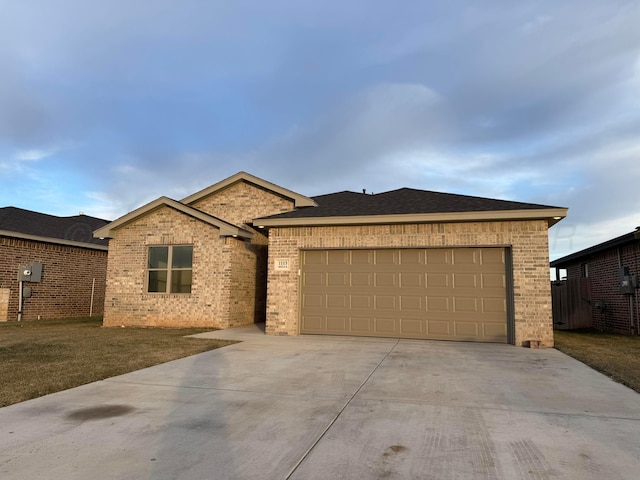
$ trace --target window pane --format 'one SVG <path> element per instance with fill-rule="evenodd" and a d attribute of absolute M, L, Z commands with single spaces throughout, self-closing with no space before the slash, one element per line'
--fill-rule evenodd
<path fill-rule="evenodd" d="M 148 268 L 167 268 L 168 262 L 168 247 L 149 247 L 148 262 Z"/>
<path fill-rule="evenodd" d="M 162 270 L 160 271 L 149 271 L 149 275 L 148 292 L 163 292 L 163 293 L 167 291 L 167 270 Z"/>
<path fill-rule="evenodd" d="M 193 246 L 174 246 L 172 256 L 172 268 L 192 268 L 192 260 Z"/>
<path fill-rule="evenodd" d="M 192 270 L 172 270 L 171 275 L 171 293 L 191 293 L 192 275 Z"/>

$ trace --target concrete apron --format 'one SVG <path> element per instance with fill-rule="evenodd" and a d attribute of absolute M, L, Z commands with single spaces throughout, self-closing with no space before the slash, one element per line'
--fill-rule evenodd
<path fill-rule="evenodd" d="M 221 338 L 238 338 L 241 343 L 0 409 L 0 477 L 4 479 L 281 479 L 468 479 L 638 479 L 640 470 L 640 395 L 555 350 L 530 350 L 506 345 L 339 337 L 267 337 L 254 326 L 200 335 Z"/>

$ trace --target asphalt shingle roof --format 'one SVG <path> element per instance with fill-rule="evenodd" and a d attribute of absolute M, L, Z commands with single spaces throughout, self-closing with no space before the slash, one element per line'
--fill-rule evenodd
<path fill-rule="evenodd" d="M 438 192 L 404 188 L 377 194 L 369 194 L 346 191 L 312 197 L 318 203 L 318 207 L 307 207 L 284 213 L 271 216 L 264 218 L 308 218 L 348 216 L 443 213 L 516 210 L 528 210 L 554 208 L 559 208 L 543 205 Z"/>
<path fill-rule="evenodd" d="M 60 217 L 13 207 L 2 207 L 0 211 L 0 230 L 30 235 L 107 246 L 109 241 L 93 238 L 93 231 L 109 223 L 105 220 L 85 215 L 81 215 L 66 217 Z"/>

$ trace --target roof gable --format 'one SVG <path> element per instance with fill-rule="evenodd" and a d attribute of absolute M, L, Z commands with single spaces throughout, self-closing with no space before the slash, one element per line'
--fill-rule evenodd
<path fill-rule="evenodd" d="M 0 235 L 74 246 L 80 246 L 99 249 L 106 248 L 107 241 L 92 237 L 92 232 L 96 229 L 106 225 L 109 221 L 86 215 L 80 215 L 65 217 L 56 216 L 13 207 L 2 207 L 0 211 Z"/>
<path fill-rule="evenodd" d="M 216 228 L 220 229 L 220 236 L 230 236 L 246 238 L 250 239 L 253 234 L 249 231 L 229 223 L 225 221 L 167 197 L 163 196 L 141 207 L 94 231 L 94 237 L 105 238 L 113 238 L 117 230 L 138 219 L 162 207 L 168 207 L 199 220 Z"/>
<path fill-rule="evenodd" d="M 190 205 L 202 199 L 226 188 L 238 182 L 246 182 L 260 187 L 281 196 L 292 200 L 296 208 L 300 207 L 317 206 L 316 202 L 312 199 L 264 180 L 245 172 L 241 171 L 234 175 L 189 196 L 181 200 L 182 203 Z"/>

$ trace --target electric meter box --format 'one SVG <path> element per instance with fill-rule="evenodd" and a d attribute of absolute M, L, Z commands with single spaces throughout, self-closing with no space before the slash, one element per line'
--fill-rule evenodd
<path fill-rule="evenodd" d="M 42 273 L 43 267 L 41 262 L 33 262 L 29 264 L 20 267 L 18 273 L 18 281 L 38 283 L 42 281 Z"/>

